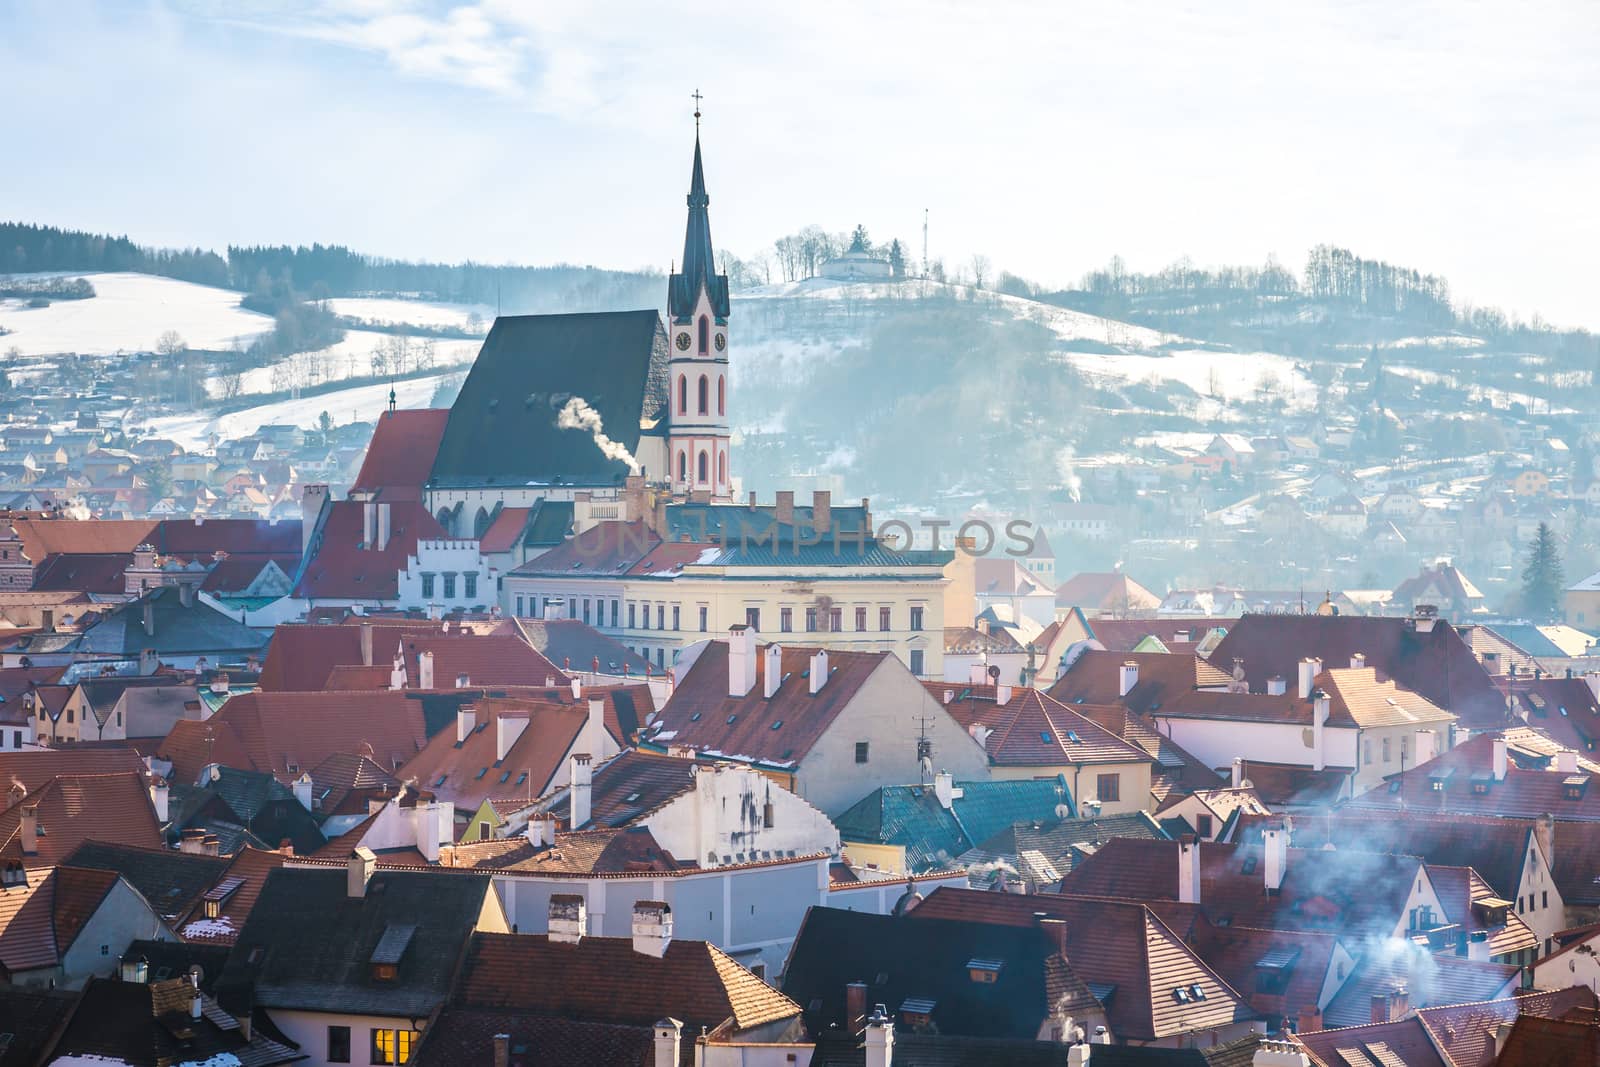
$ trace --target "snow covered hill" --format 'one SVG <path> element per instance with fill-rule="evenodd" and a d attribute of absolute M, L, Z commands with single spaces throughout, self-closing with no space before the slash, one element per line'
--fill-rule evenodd
<path fill-rule="evenodd" d="M 192 348 L 225 349 L 236 341 L 245 344 L 273 329 L 273 317 L 240 308 L 241 293 L 157 276 L 134 273 L 91 273 L 79 275 L 91 283 L 97 295 L 84 300 L 54 300 L 47 307 L 29 308 L 23 300 L 0 300 L 0 327 L 7 332 L 0 336 L 0 354 L 15 349 L 23 356 L 45 356 L 70 353 L 97 355 L 153 350 L 160 335 L 175 329 Z"/>

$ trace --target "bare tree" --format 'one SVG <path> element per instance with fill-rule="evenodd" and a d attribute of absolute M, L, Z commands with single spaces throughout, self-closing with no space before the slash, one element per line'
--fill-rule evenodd
<path fill-rule="evenodd" d="M 974 287 L 981 289 L 986 288 L 990 275 L 991 263 L 987 256 L 980 254 L 974 254 L 971 260 L 971 268 Z"/>

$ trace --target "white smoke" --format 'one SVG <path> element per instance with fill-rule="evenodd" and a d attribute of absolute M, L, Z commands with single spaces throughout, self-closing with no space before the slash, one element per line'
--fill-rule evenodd
<path fill-rule="evenodd" d="M 608 458 L 625 462 L 633 475 L 641 474 L 642 467 L 626 447 L 604 435 L 601 417 L 582 397 L 572 397 L 558 413 L 558 427 L 565 429 L 578 429 L 588 431 L 597 446 Z"/>

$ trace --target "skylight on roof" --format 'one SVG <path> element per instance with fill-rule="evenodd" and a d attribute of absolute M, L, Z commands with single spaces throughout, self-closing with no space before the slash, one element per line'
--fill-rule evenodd
<path fill-rule="evenodd" d="M 1066 734 L 1067 739 L 1070 743 L 1077 744 L 1082 743 L 1081 737 L 1073 730 L 1069 730 Z"/>
<path fill-rule="evenodd" d="M 780 719 L 773 722 L 770 728 L 775 731 L 779 729 L 783 726 L 783 720 Z"/>

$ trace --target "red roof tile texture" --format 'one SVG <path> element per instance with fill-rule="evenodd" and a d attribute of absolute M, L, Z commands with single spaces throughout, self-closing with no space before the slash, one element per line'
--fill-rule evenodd
<path fill-rule="evenodd" d="M 1031 688 L 1009 688 L 1009 701 L 998 705 L 998 687 L 991 685 L 965 685 L 954 683 L 924 682 L 925 689 L 971 734 L 975 725 L 989 731 L 985 743 L 991 762 L 997 765 L 1034 766 L 1154 762 L 1145 750 L 1117 736 L 1058 700 Z"/>
<path fill-rule="evenodd" d="M 313 544 L 314 557 L 307 561 L 295 591 L 295 597 L 314 600 L 319 598 L 360 601 L 394 601 L 398 595 L 398 576 L 417 547 L 418 539 L 444 539 L 446 534 L 432 514 L 419 501 L 392 502 L 390 539 L 384 548 L 363 547 L 365 524 L 362 501 L 330 501 L 320 530 Z"/>
<path fill-rule="evenodd" d="M 386 410 L 379 418 L 360 471 L 352 486 L 353 490 L 382 491 L 381 499 L 393 502 L 419 501 L 436 457 L 449 415 L 449 409 Z"/>
<path fill-rule="evenodd" d="M 155 847 L 162 843 L 161 832 L 143 775 L 139 771 L 92 775 L 65 775 L 54 777 L 0 814 L 0 858 L 32 868 L 58 865 L 85 840 L 94 838 Z M 35 835 L 25 840 L 26 814 L 31 809 L 34 814 Z"/>

